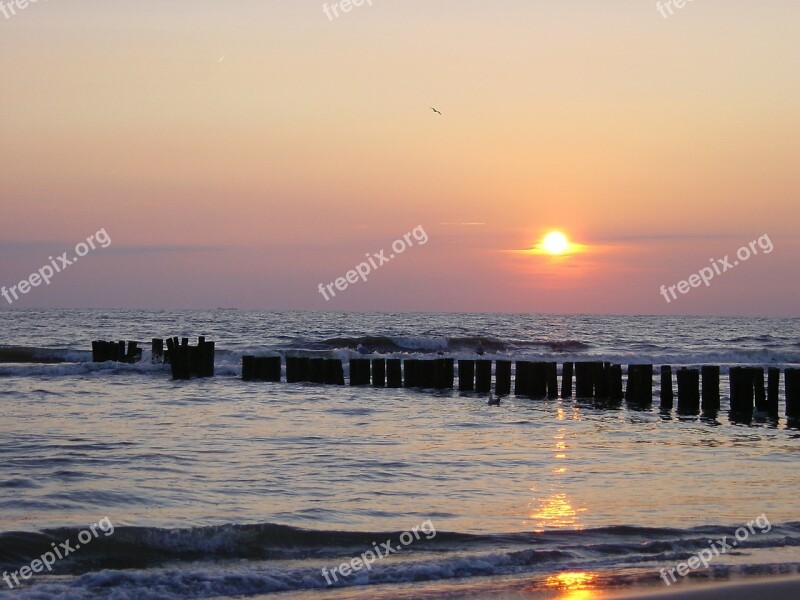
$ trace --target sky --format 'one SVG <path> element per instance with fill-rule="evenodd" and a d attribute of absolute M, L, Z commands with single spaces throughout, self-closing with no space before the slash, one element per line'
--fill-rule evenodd
<path fill-rule="evenodd" d="M 344 13 L 339 3 L 314 0 L 160 1 L 39 0 L 0 22 L 0 286 L 17 288 L 11 303 L 0 297 L 0 311 L 26 307 L 183 308 L 798 316 L 800 253 L 798 195 L 800 188 L 800 4 L 793 0 L 693 0 L 678 8 L 648 1 L 587 0 L 371 0 Z M 102 229 L 110 240 L 22 294 L 19 282 L 27 279 Z M 557 256 L 536 249 L 545 233 L 561 230 L 573 244 Z M 688 278 L 716 266 L 712 280 L 692 288 Z M 347 273 L 371 258 L 370 274 L 347 281 Z M 753 254 L 733 267 L 742 246 Z"/>

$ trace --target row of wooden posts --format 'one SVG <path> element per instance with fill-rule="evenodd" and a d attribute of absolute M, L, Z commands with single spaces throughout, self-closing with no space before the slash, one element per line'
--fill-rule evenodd
<path fill-rule="evenodd" d="M 570 398 L 574 396 L 613 404 L 624 400 L 631 406 L 646 407 L 652 406 L 654 367 L 649 364 L 630 364 L 624 387 L 622 365 L 605 362 L 567 362 L 562 364 L 560 388 L 557 362 L 541 362 L 479 359 L 457 361 L 458 391 L 490 393 L 494 378 L 494 394 L 502 397 L 512 393 L 512 364 L 515 368 L 513 391 L 516 396 L 532 398 Z M 420 359 L 378 358 L 351 358 L 349 385 L 397 388 L 455 389 L 456 360 L 452 358 Z M 670 412 L 675 406 L 675 383 L 677 383 L 677 412 L 686 415 L 716 415 L 720 409 L 720 367 L 681 368 L 673 372 L 672 366 L 660 366 L 660 408 Z M 730 413 L 738 419 L 748 421 L 756 413 L 777 416 L 781 370 L 774 368 L 764 369 L 760 367 L 732 367 L 729 372 L 730 384 Z M 171 365 L 173 379 L 184 380 L 195 377 L 214 377 L 215 344 L 200 336 L 197 346 L 189 346 L 189 338 L 172 337 L 165 340 L 156 337 L 152 341 L 152 361 Z M 313 357 L 285 356 L 286 382 L 291 383 L 306 382 L 336 385 L 345 385 L 343 362 L 339 359 Z M 242 380 L 282 382 L 282 360 L 280 356 L 244 356 L 242 360 Z M 112 342 L 94 341 L 92 345 L 94 361 L 138 362 L 143 352 L 136 342 Z M 788 368 L 784 370 L 785 384 L 786 416 L 800 421 L 800 368 Z"/>
<path fill-rule="evenodd" d="M 189 380 L 192 376 L 199 377 L 214 377 L 215 342 L 206 341 L 205 337 L 199 336 L 197 346 L 190 346 L 188 338 L 171 337 L 166 340 L 167 351 L 164 347 L 164 340 L 160 338 L 153 338 L 151 344 L 152 363 L 170 364 L 173 378 L 177 380 Z M 92 343 L 93 355 L 93 362 L 104 362 L 108 361 L 133 363 L 141 361 L 142 349 L 138 347 L 138 342 L 128 342 L 128 349 L 126 353 L 124 341 L 115 342 L 96 341 Z"/>
<path fill-rule="evenodd" d="M 629 405 L 644 407 L 652 406 L 654 366 L 647 364 L 630 364 L 624 387 L 622 366 L 605 362 L 563 363 L 560 390 L 558 382 L 558 367 L 556 362 L 517 361 L 513 389 L 516 396 L 539 398 L 573 398 L 573 374 L 575 383 L 575 397 L 612 403 L 626 400 Z M 350 385 L 397 388 L 455 389 L 456 362 L 453 358 L 427 359 L 350 359 Z M 673 372 L 672 366 L 661 366 L 661 372 L 660 408 L 670 412 L 675 406 L 675 383 L 677 383 L 677 409 L 679 414 L 715 416 L 720 410 L 720 367 L 681 368 Z M 732 416 L 748 421 L 756 412 L 777 417 L 781 369 L 768 368 L 766 383 L 764 369 L 759 367 L 731 367 L 730 372 L 730 409 Z M 287 383 L 304 382 L 344 385 L 342 360 L 310 357 L 286 357 L 286 379 Z M 493 360 L 458 360 L 458 390 L 488 393 L 492 390 Z M 281 357 L 244 356 L 242 366 L 242 378 L 246 381 L 281 381 Z M 793 419 L 800 419 L 800 369 L 785 369 L 786 415 Z M 512 361 L 494 360 L 494 393 L 499 396 L 510 395 L 512 388 Z"/>

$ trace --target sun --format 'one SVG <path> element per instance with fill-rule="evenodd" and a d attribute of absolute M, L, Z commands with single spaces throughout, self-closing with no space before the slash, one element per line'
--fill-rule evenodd
<path fill-rule="evenodd" d="M 544 237 L 541 243 L 541 248 L 546 252 L 550 254 L 557 255 L 562 254 L 567 251 L 570 245 L 569 241 L 565 235 L 558 231 L 552 231 Z"/>

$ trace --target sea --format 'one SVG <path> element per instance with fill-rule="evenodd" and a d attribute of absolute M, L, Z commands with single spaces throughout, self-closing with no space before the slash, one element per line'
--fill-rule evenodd
<path fill-rule="evenodd" d="M 727 417 L 729 366 L 797 367 L 800 363 L 800 319 L 574 315 L 189 311 L 10 309 L 0 315 L 0 597 L 28 599 L 427 598 L 591 598 L 632 589 L 666 590 L 699 583 L 800 573 L 800 430 L 785 419 L 783 382 L 779 419 L 758 418 L 745 425 Z M 625 365 L 722 366 L 722 411 L 715 417 L 686 417 L 659 410 L 657 375 L 652 406 L 610 406 L 573 398 L 538 400 L 508 396 L 490 405 L 487 395 L 469 392 L 252 382 L 241 381 L 242 355 L 310 354 L 345 359 L 357 356 L 361 344 L 371 356 L 475 358 L 479 344 L 492 359 L 564 361 L 604 360 Z M 217 343 L 215 377 L 173 382 L 168 366 L 153 363 L 148 347 L 152 337 L 204 337 Z M 137 340 L 146 348 L 138 364 L 92 363 L 92 340 Z"/>

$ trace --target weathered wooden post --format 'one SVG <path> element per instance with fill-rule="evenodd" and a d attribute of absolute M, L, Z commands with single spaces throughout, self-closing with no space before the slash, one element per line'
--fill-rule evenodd
<path fill-rule="evenodd" d="M 516 367 L 515 372 L 514 391 L 516 396 L 531 396 L 532 363 L 528 361 L 517 361 L 515 367 Z"/>
<path fill-rule="evenodd" d="M 164 340 L 160 338 L 152 338 L 151 345 L 151 360 L 154 364 L 159 363 L 163 363 L 164 355 Z"/>
<path fill-rule="evenodd" d="M 664 412 L 668 412 L 672 410 L 674 405 L 674 398 L 672 374 L 672 367 L 668 365 L 662 365 L 660 370 L 661 376 L 660 399 L 660 409 Z"/>
<path fill-rule="evenodd" d="M 433 378 L 434 388 L 439 390 L 452 388 L 452 379 L 450 380 L 448 386 L 448 366 L 446 360 L 442 358 L 433 359 L 433 370 L 434 368 Z"/>
<path fill-rule="evenodd" d="M 800 369 L 796 368 L 787 368 L 784 372 L 785 382 L 786 404 L 786 417 L 795 425 L 800 418 Z"/>
<path fill-rule="evenodd" d="M 261 373 L 263 381 L 272 382 L 281 382 L 281 356 L 273 356 L 271 357 L 263 357 L 261 369 Z"/>
<path fill-rule="evenodd" d="M 636 364 L 628 366 L 628 377 L 625 396 L 628 403 L 641 407 L 649 406 L 652 402 L 652 390 L 653 368 L 653 364 Z"/>
<path fill-rule="evenodd" d="M 407 359 L 403 361 L 403 366 L 404 388 L 414 388 L 418 387 L 418 365 L 417 367 L 418 360 L 414 359 Z"/>
<path fill-rule="evenodd" d="M 242 381 L 255 381 L 255 368 L 256 356 L 247 355 L 242 357 Z"/>
<path fill-rule="evenodd" d="M 418 364 L 418 381 L 419 387 L 426 389 L 433 389 L 436 387 L 435 380 L 435 365 L 433 360 L 420 360 Z"/>
<path fill-rule="evenodd" d="M 386 360 L 382 358 L 374 358 L 371 363 L 372 371 L 372 379 L 373 387 L 385 387 L 386 383 Z"/>
<path fill-rule="evenodd" d="M 485 360 L 481 359 L 476 361 L 476 366 L 475 389 L 478 393 L 487 393 L 491 391 L 491 384 L 492 362 L 491 360 Z"/>
<path fill-rule="evenodd" d="M 309 360 L 309 379 L 310 383 L 325 384 L 325 371 L 326 373 L 325 359 L 323 358 L 314 357 Z"/>
<path fill-rule="evenodd" d="M 204 337 L 200 337 L 197 349 L 195 349 L 196 361 L 194 372 L 199 377 L 214 377 L 215 342 L 206 341 Z"/>
<path fill-rule="evenodd" d="M 345 385 L 344 377 L 342 359 L 324 359 L 325 365 L 325 383 L 331 385 Z M 367 374 L 369 371 L 369 362 L 367 359 L 366 366 Z"/>
<path fill-rule="evenodd" d="M 386 363 L 387 373 L 387 388 L 399 388 L 403 387 L 402 382 L 402 363 L 401 359 L 387 359 Z"/>
<path fill-rule="evenodd" d="M 530 376 L 531 380 L 530 385 L 530 398 L 543 399 L 547 397 L 547 364 L 543 362 L 533 362 L 530 367 Z"/>
<path fill-rule="evenodd" d="M 455 377 L 455 359 L 451 358 L 444 358 L 445 369 L 444 380 L 445 385 L 445 389 L 453 389 L 455 384 L 454 385 Z"/>
<path fill-rule="evenodd" d="M 458 360 L 459 391 L 473 391 L 475 388 L 475 361 L 471 360 Z"/>
<path fill-rule="evenodd" d="M 752 370 L 745 367 L 734 367 L 730 369 L 730 386 L 731 390 L 730 407 L 730 417 L 731 421 L 736 422 L 748 423 L 752 422 L 754 403 L 754 379 Z"/>
<path fill-rule="evenodd" d="M 495 393 L 499 396 L 506 396 L 510 394 L 511 390 L 511 369 L 512 365 L 511 361 L 503 360 L 497 360 L 495 368 L 496 374 Z"/>
<path fill-rule="evenodd" d="M 561 398 L 572 398 L 572 381 L 574 364 L 571 362 L 564 362 L 562 370 Z"/>
<path fill-rule="evenodd" d="M 285 357 L 286 367 L 286 383 L 295 383 L 299 382 L 299 366 L 297 357 L 287 356 Z"/>
<path fill-rule="evenodd" d="M 600 362 L 591 362 L 592 376 L 592 383 L 594 391 L 594 398 L 601 400 L 605 400 L 609 398 L 608 381 L 608 376 L 607 371 L 608 363 Z"/>
<path fill-rule="evenodd" d="M 311 361 L 310 357 L 298 357 L 298 382 L 311 382 Z"/>
<path fill-rule="evenodd" d="M 701 371 L 702 385 L 702 411 L 704 415 L 713 418 L 717 415 L 720 409 L 720 366 L 707 365 L 702 367 Z"/>
<path fill-rule="evenodd" d="M 370 385 L 370 359 L 352 358 L 349 360 L 350 380 L 350 386 L 361 386 Z"/>
<path fill-rule="evenodd" d="M 766 414 L 768 411 L 765 381 L 765 375 L 763 367 L 754 367 L 752 370 L 752 375 L 754 382 L 754 389 L 755 409 L 757 413 Z"/>
<path fill-rule="evenodd" d="M 188 339 L 186 339 L 187 343 L 179 346 L 175 345 L 173 340 L 170 348 L 172 376 L 174 380 L 187 380 L 191 378 L 190 358 L 189 353 Z"/>
<path fill-rule="evenodd" d="M 556 362 L 549 362 L 545 364 L 546 372 L 546 393 L 548 399 L 557 399 L 559 394 L 558 387 L 558 367 Z"/>
<path fill-rule="evenodd" d="M 617 404 L 621 402 L 623 398 L 622 368 L 621 365 L 615 364 L 609 364 L 606 369 L 606 372 L 608 384 L 608 397 L 610 402 Z"/>
<path fill-rule="evenodd" d="M 575 394 L 577 398 L 584 399 L 593 398 L 594 394 L 593 371 L 593 363 L 589 362 L 575 362 Z"/>
<path fill-rule="evenodd" d="M 678 397 L 678 413 L 682 415 L 695 415 L 699 414 L 700 408 L 700 372 L 696 369 L 682 368 L 677 371 Z"/>
<path fill-rule="evenodd" d="M 771 417 L 777 418 L 779 411 L 779 396 L 780 376 L 781 372 L 779 368 L 773 367 L 769 367 L 768 372 L 767 411 Z"/>

